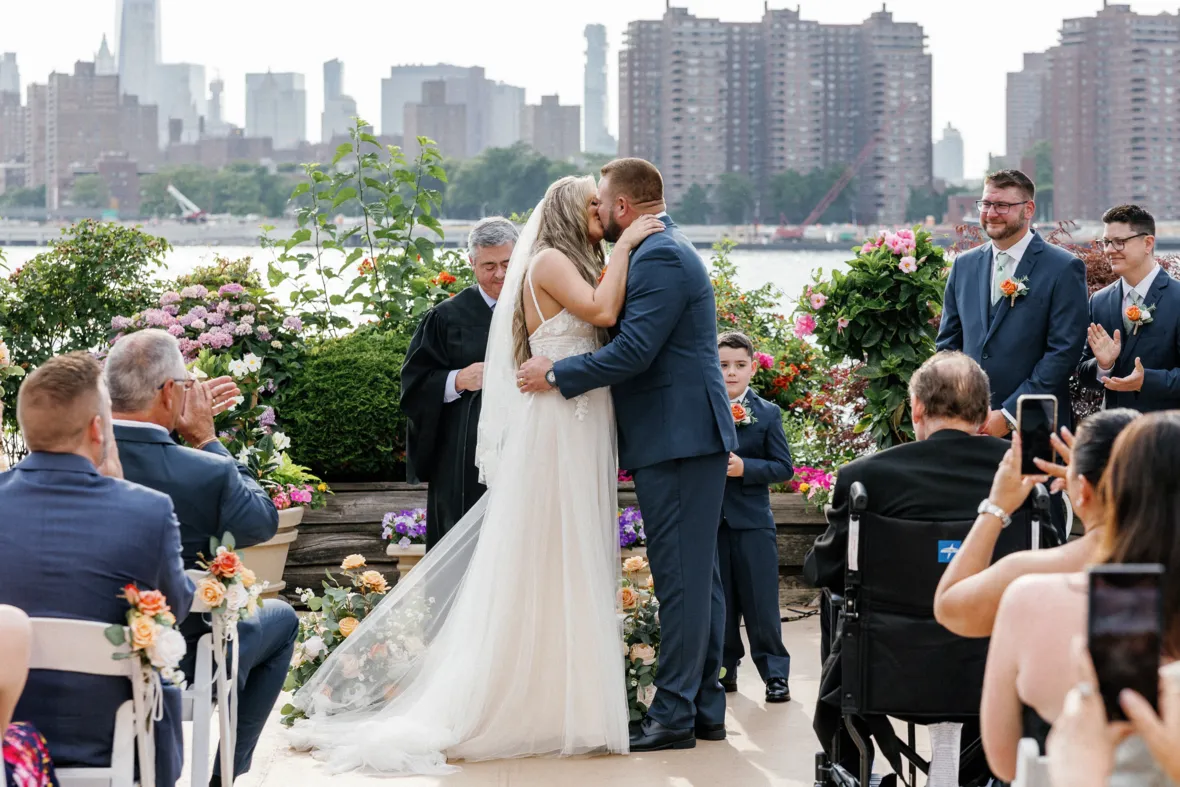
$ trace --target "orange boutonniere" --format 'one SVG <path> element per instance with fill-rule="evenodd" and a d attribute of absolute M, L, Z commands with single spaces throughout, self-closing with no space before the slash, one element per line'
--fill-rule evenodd
<path fill-rule="evenodd" d="M 1000 285 L 1000 289 L 1003 296 L 1009 298 L 1010 303 L 1010 307 L 1014 307 L 1016 298 L 1021 297 L 1027 294 L 1028 290 L 1026 277 L 1020 278 L 1009 278 L 1003 281 Z"/>
<path fill-rule="evenodd" d="M 739 402 L 735 402 L 731 404 L 731 413 L 736 426 L 743 426 L 748 425 L 756 421 L 750 412 L 744 401 Z"/>
<path fill-rule="evenodd" d="M 604 266 L 597 280 L 597 284 L 601 284 L 606 274 L 606 267 Z"/>
<path fill-rule="evenodd" d="M 1155 308 L 1154 306 L 1141 309 L 1138 305 L 1133 304 L 1126 309 L 1125 314 L 1128 320 L 1132 325 L 1132 335 L 1137 334 L 1139 329 L 1153 321 L 1152 313 Z"/>

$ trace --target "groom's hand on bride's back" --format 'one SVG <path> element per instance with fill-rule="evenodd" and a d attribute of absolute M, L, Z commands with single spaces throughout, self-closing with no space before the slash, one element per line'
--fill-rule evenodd
<path fill-rule="evenodd" d="M 519 390 L 523 393 L 542 393 L 556 390 L 546 379 L 546 373 L 553 368 L 553 361 L 543 356 L 534 356 L 521 365 L 517 373 L 517 383 Z"/>

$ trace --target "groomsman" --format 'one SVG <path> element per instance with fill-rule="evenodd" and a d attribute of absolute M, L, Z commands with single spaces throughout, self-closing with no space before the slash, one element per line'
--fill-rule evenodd
<path fill-rule="evenodd" d="M 1026 394 L 1052 394 L 1058 398 L 1060 423 L 1069 426 L 1072 420 L 1069 380 L 1083 353 L 1088 321 L 1086 273 L 1082 260 L 1046 242 L 1029 226 L 1035 213 L 1035 185 L 1019 170 L 1004 170 L 988 175 L 979 207 L 981 225 L 991 241 L 958 256 L 947 280 L 941 324 L 936 344 L 938 350 L 961 350 L 985 369 L 991 384 L 991 410 L 982 432 L 1001 437 L 1008 435 L 1015 425 L 1017 397 Z"/>
<path fill-rule="evenodd" d="M 1114 272 L 1121 278 L 1093 295 L 1089 304 L 1090 322 L 1088 340 L 1080 367 L 1081 380 L 1086 387 L 1105 389 L 1104 408 L 1124 407 L 1145 412 L 1180 408 L 1180 286 L 1156 262 L 1154 257 L 1155 223 L 1151 213 L 1137 205 L 1120 205 L 1107 211 L 1102 218 L 1105 226 L 1101 243 Z"/>

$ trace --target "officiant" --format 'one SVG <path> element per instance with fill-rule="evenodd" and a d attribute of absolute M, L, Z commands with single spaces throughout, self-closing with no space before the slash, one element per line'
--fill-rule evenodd
<path fill-rule="evenodd" d="M 488 217 L 475 224 L 468 238 L 468 255 L 477 283 L 434 307 L 423 318 L 410 343 L 401 372 L 402 390 L 400 403 L 409 423 L 407 446 L 407 477 L 411 481 L 429 483 L 427 513 L 427 550 L 431 549 L 478 500 L 486 488 L 479 483 L 475 457 L 483 378 L 483 363 L 493 310 L 500 293 L 518 233 L 517 226 L 503 217 Z"/>

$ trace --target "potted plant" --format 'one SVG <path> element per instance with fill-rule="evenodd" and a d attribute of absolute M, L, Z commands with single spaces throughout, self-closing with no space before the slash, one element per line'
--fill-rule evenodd
<path fill-rule="evenodd" d="M 385 552 L 388 556 L 397 558 L 398 562 L 399 579 L 405 577 L 409 572 L 425 556 L 427 509 L 417 508 L 387 513 L 382 520 L 382 540 L 389 542 Z"/>
<path fill-rule="evenodd" d="M 241 551 L 242 561 L 262 579 L 270 583 L 265 598 L 275 598 L 285 587 L 283 575 L 290 546 L 298 536 L 297 526 L 302 522 L 305 510 L 323 508 L 326 504 L 326 495 L 331 493 L 327 485 L 303 467 L 292 462 L 285 452 L 280 451 L 276 458 L 277 464 L 268 464 L 261 475 L 260 482 L 269 495 L 279 514 L 278 531 L 272 539 Z M 271 434 L 275 445 L 290 443 L 281 432 Z"/>

